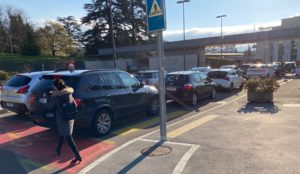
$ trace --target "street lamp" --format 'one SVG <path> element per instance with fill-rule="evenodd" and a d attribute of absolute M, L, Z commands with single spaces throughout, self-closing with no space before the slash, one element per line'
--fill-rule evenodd
<path fill-rule="evenodd" d="M 188 2 L 190 2 L 190 0 L 180 0 L 176 2 L 178 3 L 176 4 L 182 4 L 183 6 L 183 33 L 184 47 L 184 69 L 185 71 L 186 63 L 185 64 L 186 60 L 185 62 L 186 56 L 186 50 L 185 35 L 185 6 L 184 4 Z"/>
<path fill-rule="evenodd" d="M 110 7 L 110 26 L 111 38 L 112 42 L 113 56 L 114 68 L 117 69 L 116 60 L 116 53 L 115 40 L 114 36 L 113 21 L 112 6 L 112 0 L 110 0 L 109 9 Z"/>
<path fill-rule="evenodd" d="M 220 15 L 215 18 L 220 18 L 221 20 L 221 60 L 223 56 L 223 41 L 222 43 L 223 37 L 222 25 L 223 21 L 222 23 L 224 17 L 227 17 L 227 15 Z"/>

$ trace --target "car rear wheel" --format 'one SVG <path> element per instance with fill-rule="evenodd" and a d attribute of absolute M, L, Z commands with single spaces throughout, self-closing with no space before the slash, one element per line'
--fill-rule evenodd
<path fill-rule="evenodd" d="M 192 96 L 192 101 L 191 102 L 192 106 L 196 106 L 198 101 L 198 97 L 196 93 L 195 92 Z"/>
<path fill-rule="evenodd" d="M 239 89 L 242 90 L 244 86 L 244 82 L 243 81 L 240 85 Z"/>
<path fill-rule="evenodd" d="M 150 116 L 154 116 L 159 114 L 159 110 L 160 108 L 159 103 L 159 99 L 158 97 L 154 97 L 151 102 L 149 107 L 147 111 L 147 115 Z"/>
<path fill-rule="evenodd" d="M 233 92 L 233 83 L 231 83 L 229 88 L 229 92 Z"/>
<path fill-rule="evenodd" d="M 211 99 L 215 99 L 216 97 L 216 89 L 214 88 L 212 88 L 211 97 Z"/>
<path fill-rule="evenodd" d="M 105 110 L 100 110 L 100 111 L 96 113 L 93 123 L 92 128 L 93 133 L 97 136 L 103 136 L 109 133 L 111 129 L 112 125 L 112 114 L 108 111 L 104 109 Z"/>

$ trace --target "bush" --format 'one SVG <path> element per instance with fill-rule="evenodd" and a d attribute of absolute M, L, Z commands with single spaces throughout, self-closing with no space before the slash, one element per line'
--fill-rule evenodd
<path fill-rule="evenodd" d="M 4 71 L 0 71 L 0 81 L 3 81 L 8 79 L 9 77 L 9 73 L 8 73 Z"/>
<path fill-rule="evenodd" d="M 279 85 L 277 81 L 273 78 L 260 78 L 256 79 L 251 79 L 245 82 L 245 89 L 248 89 L 249 92 L 264 93 L 276 92 L 280 86 Z"/>

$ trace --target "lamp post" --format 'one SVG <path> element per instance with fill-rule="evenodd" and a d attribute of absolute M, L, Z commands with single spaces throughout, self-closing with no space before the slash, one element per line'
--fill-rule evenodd
<path fill-rule="evenodd" d="M 184 4 L 188 2 L 190 2 L 190 0 L 181 0 L 177 1 L 177 4 L 182 4 L 183 6 L 183 33 L 184 47 L 184 71 L 186 67 L 186 62 L 185 64 L 186 60 L 185 62 L 186 56 L 186 50 L 185 35 L 185 6 Z"/>
<path fill-rule="evenodd" d="M 223 41 L 222 43 L 223 37 L 223 33 L 222 28 L 223 18 L 227 16 L 228 15 L 220 15 L 215 18 L 220 18 L 221 20 L 221 60 L 223 56 Z"/>
<path fill-rule="evenodd" d="M 112 0 L 110 0 L 109 9 L 110 7 L 110 26 L 111 38 L 112 42 L 113 56 L 114 68 L 117 69 L 116 60 L 116 53 L 115 40 L 114 36 L 113 21 L 112 6 Z"/>

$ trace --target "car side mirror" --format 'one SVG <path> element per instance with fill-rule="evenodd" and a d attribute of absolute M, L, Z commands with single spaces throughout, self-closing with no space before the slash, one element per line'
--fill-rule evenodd
<path fill-rule="evenodd" d="M 143 88 L 144 87 L 144 83 L 142 82 L 139 83 L 139 88 Z"/>

